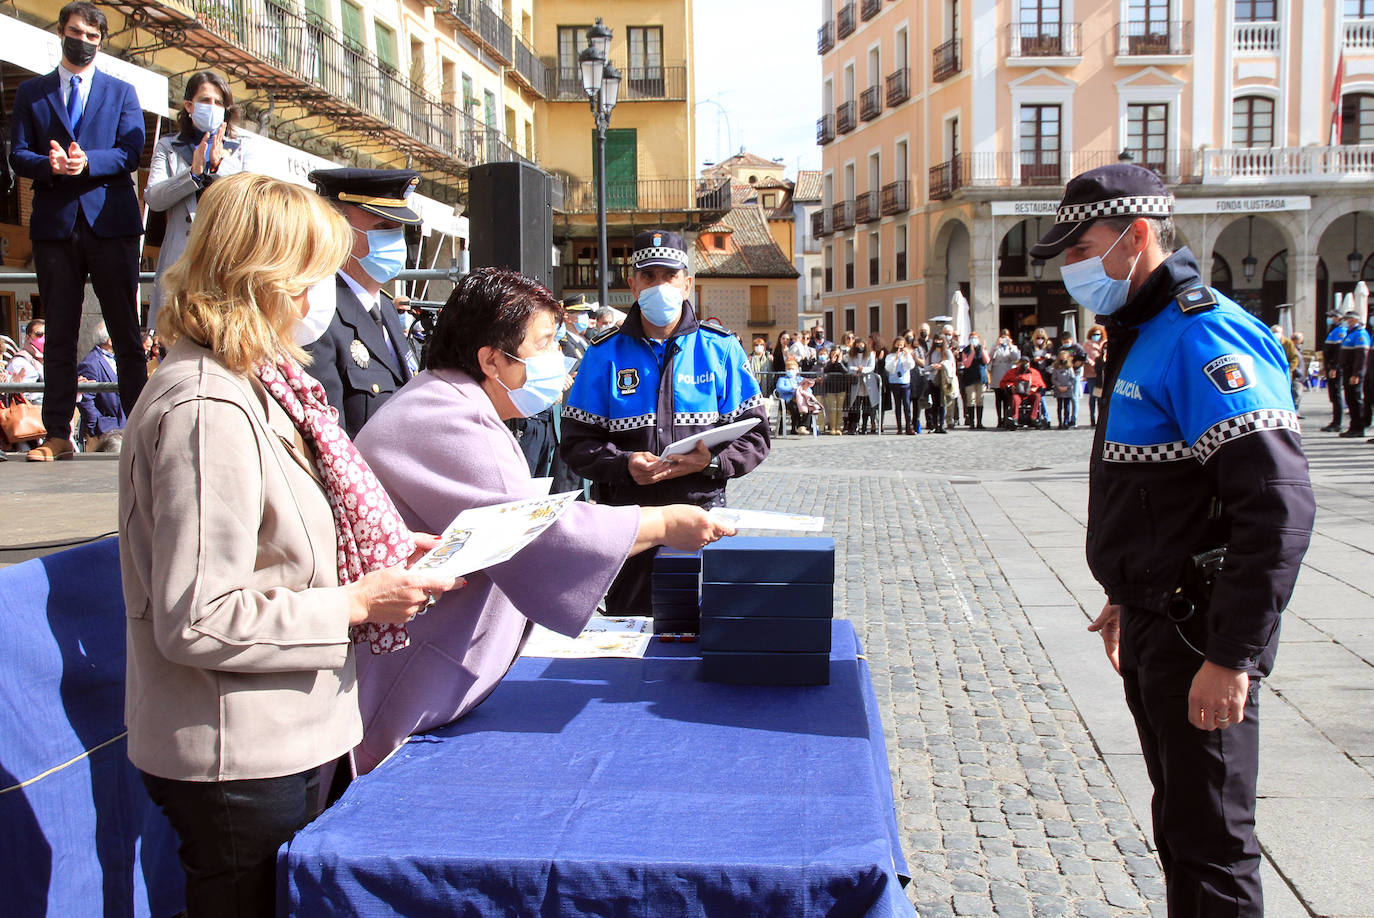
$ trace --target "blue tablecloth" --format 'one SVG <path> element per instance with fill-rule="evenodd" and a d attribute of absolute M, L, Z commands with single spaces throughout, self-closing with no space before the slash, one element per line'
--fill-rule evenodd
<path fill-rule="evenodd" d="M 904 872 L 881 724 L 867 669 L 849 622 L 835 623 L 830 686 L 776 688 L 702 683 L 689 645 L 663 646 L 663 656 L 641 659 L 520 660 L 487 701 L 456 725 L 415 738 L 373 773 L 355 782 L 339 802 L 299 834 L 280 854 L 280 914 L 299 916 L 599 915 L 652 918 L 683 916 L 914 916 L 901 888 Z"/>

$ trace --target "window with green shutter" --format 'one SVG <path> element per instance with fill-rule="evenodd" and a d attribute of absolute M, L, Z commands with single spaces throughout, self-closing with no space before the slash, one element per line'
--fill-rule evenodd
<path fill-rule="evenodd" d="M 349 0 L 342 0 L 340 7 L 341 18 L 340 27 L 344 44 L 352 50 L 359 52 L 365 51 L 365 45 L 362 21 L 362 11 L 360 7 Z"/>
<path fill-rule="evenodd" d="M 305 0 L 305 9 L 307 20 L 310 24 L 323 25 L 327 25 L 330 21 L 328 0 Z"/>
<path fill-rule="evenodd" d="M 376 46 L 376 54 L 379 62 L 384 69 L 393 74 L 399 72 L 399 66 L 396 34 L 394 30 L 380 22 L 374 21 L 374 26 Z"/>
<path fill-rule="evenodd" d="M 636 208 L 638 201 L 637 170 L 637 131 L 633 129 L 608 129 L 606 133 L 605 150 L 606 178 L 606 200 L 608 209 L 631 210 Z M 595 150 L 595 133 L 593 133 L 593 150 Z"/>

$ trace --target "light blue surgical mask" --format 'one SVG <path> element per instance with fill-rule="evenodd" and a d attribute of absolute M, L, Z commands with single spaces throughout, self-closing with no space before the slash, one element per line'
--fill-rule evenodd
<path fill-rule="evenodd" d="M 355 227 L 354 232 L 364 232 L 368 240 L 368 253 L 357 260 L 370 277 L 380 284 L 389 283 L 405 266 L 407 251 L 404 231 L 401 227 L 364 231 Z"/>
<path fill-rule="evenodd" d="M 212 103 L 195 102 L 191 114 L 191 120 L 195 128 L 202 133 L 209 133 L 216 130 L 225 122 L 225 110 L 222 106 Z"/>
<path fill-rule="evenodd" d="M 514 408 L 523 417 L 530 417 L 552 406 L 562 396 L 566 365 L 562 351 L 551 350 L 523 359 L 506 352 L 507 356 L 524 364 L 526 368 L 526 381 L 520 388 L 512 389 L 497 377 L 497 381 L 506 389 Z"/>
<path fill-rule="evenodd" d="M 1066 264 L 1061 269 L 1061 277 L 1070 296 L 1084 307 L 1098 315 L 1111 315 L 1125 305 L 1129 296 L 1131 277 L 1142 253 L 1142 249 L 1133 262 L 1126 278 L 1116 279 L 1107 275 L 1103 263 L 1103 256 L 1095 256 L 1073 264 Z M 1110 253 L 1131 228 L 1127 226 L 1104 254 Z"/>
<path fill-rule="evenodd" d="M 578 313 L 574 319 L 574 328 L 579 334 L 585 332 L 591 323 L 586 313 Z"/>
<path fill-rule="evenodd" d="M 662 284 L 640 291 L 638 302 L 643 318 L 650 324 L 657 327 L 665 328 L 673 325 L 681 315 L 684 296 L 682 290 L 672 284 Z"/>

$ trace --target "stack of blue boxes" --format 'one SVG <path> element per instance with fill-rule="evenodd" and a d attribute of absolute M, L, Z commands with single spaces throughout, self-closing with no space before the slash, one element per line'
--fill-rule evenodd
<path fill-rule="evenodd" d="M 702 553 L 700 615 L 700 637 L 705 681 L 767 685 L 828 685 L 834 577 L 834 539 L 826 537 L 735 537 L 708 545 Z"/>
<path fill-rule="evenodd" d="M 700 593 L 702 562 L 702 551 L 683 551 L 665 546 L 659 548 L 655 557 L 651 577 L 651 599 L 655 634 L 699 634 Z"/>

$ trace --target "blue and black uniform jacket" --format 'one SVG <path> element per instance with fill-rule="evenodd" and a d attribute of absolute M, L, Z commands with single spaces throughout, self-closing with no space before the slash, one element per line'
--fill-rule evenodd
<path fill-rule="evenodd" d="M 1228 551 L 1208 606 L 1206 658 L 1219 665 L 1265 675 L 1273 665 L 1280 615 L 1290 597 L 1313 527 L 1315 504 L 1290 388 L 1287 358 L 1265 325 L 1229 299 L 1202 284 L 1194 256 L 1185 248 L 1170 255 L 1119 313 L 1098 319 L 1109 329 L 1103 372 L 1104 398 L 1091 456 L 1087 557 L 1091 569 L 1113 603 L 1164 615 L 1193 555 L 1224 545 Z"/>
<path fill-rule="evenodd" d="M 1339 377 L 1341 345 L 1349 329 L 1338 319 L 1331 328 L 1322 346 L 1323 362 L 1323 368 L 1329 380 L 1332 372 L 1337 372 L 1337 378 Z"/>
<path fill-rule="evenodd" d="M 721 501 L 727 480 L 747 474 L 766 458 L 770 448 L 766 407 L 738 339 L 715 323 L 700 323 L 690 302 L 684 302 L 682 316 L 673 335 L 662 343 L 646 338 L 638 305 L 632 307 L 620 329 L 597 339 L 586 351 L 563 410 L 561 455 L 572 471 L 598 484 L 597 499 L 613 505 L 688 503 L 707 506 Z M 714 451 L 720 467 L 718 478 L 703 471 L 647 486 L 635 484 L 627 468 L 631 453 L 643 451 L 660 454 L 670 443 L 696 433 L 752 417 L 762 420 L 753 430 Z"/>
<path fill-rule="evenodd" d="M 1357 377 L 1363 381 L 1369 360 L 1370 345 L 1371 341 L 1369 332 L 1362 324 L 1348 330 L 1341 343 L 1339 360 L 1343 378 L 1347 381 Z"/>

